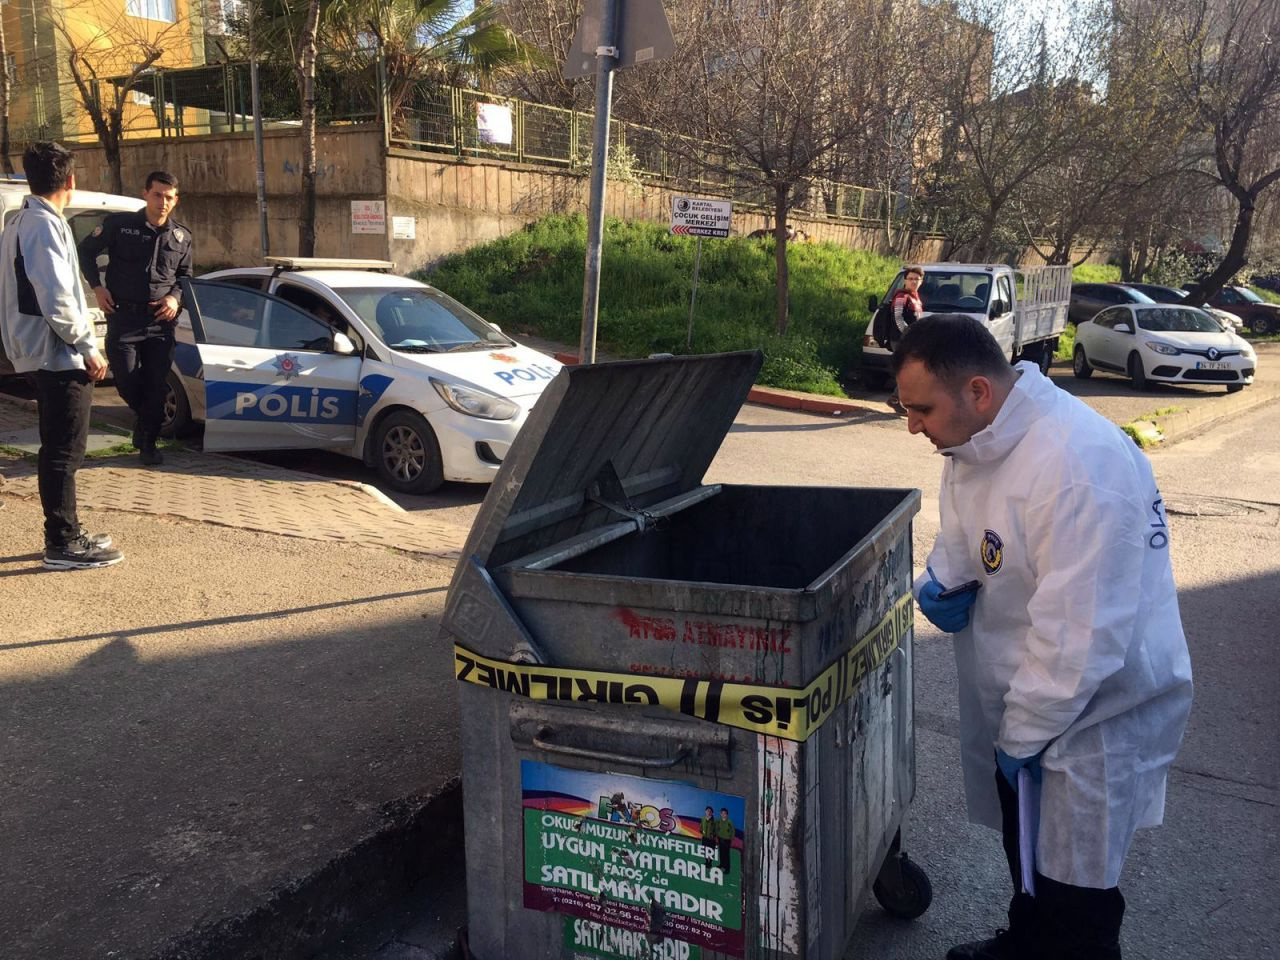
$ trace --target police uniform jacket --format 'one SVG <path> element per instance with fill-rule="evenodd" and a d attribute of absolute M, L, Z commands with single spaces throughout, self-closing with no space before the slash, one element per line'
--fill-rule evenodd
<path fill-rule="evenodd" d="M 108 256 L 105 284 L 113 299 L 127 317 L 130 307 L 143 307 L 170 295 L 181 298 L 179 279 L 191 275 L 193 245 L 190 230 L 182 224 L 169 219 L 161 228 L 148 223 L 145 210 L 110 214 L 103 224 L 82 241 L 78 249 L 81 270 L 92 288 L 103 283 L 96 259 L 104 250 Z M 145 318 L 149 310 L 140 313 Z"/>

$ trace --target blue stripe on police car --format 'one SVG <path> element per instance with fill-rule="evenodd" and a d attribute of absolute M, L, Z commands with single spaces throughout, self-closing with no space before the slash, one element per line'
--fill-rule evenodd
<path fill-rule="evenodd" d="M 206 385 L 207 418 L 214 420 L 265 421 L 324 424 L 354 424 L 356 415 L 356 391 L 317 388 L 264 385 L 255 387 L 246 384 L 223 381 L 208 381 Z"/>

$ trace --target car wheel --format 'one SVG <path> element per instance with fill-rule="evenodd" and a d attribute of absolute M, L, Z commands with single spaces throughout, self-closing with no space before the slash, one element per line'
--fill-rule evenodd
<path fill-rule="evenodd" d="M 1093 370 L 1087 359 L 1084 349 L 1081 345 L 1077 344 L 1075 347 L 1073 357 L 1073 372 L 1075 377 L 1081 379 L 1086 379 L 1092 376 Z"/>
<path fill-rule="evenodd" d="M 1128 371 L 1134 390 L 1144 391 L 1149 389 L 1150 385 L 1146 375 L 1144 366 L 1138 353 L 1135 352 L 1130 354 L 1128 365 Z"/>
<path fill-rule="evenodd" d="M 373 455 L 378 476 L 396 492 L 415 494 L 427 494 L 438 488 L 443 482 L 442 458 L 434 431 L 422 416 L 410 410 L 396 410 L 387 415 L 379 424 L 374 439 Z"/>
<path fill-rule="evenodd" d="M 1276 322 L 1273 317 L 1265 315 L 1260 315 L 1255 317 L 1250 327 L 1257 333 L 1261 335 L 1267 335 L 1276 331 Z"/>
<path fill-rule="evenodd" d="M 1041 373 L 1048 377 L 1052 365 L 1054 352 L 1053 348 L 1050 344 L 1046 343 L 1041 345 L 1039 354 L 1037 361 Z"/>
<path fill-rule="evenodd" d="M 1242 383 L 1226 384 L 1226 393 L 1236 393 L 1242 391 L 1246 385 Z"/>
<path fill-rule="evenodd" d="M 167 376 L 166 391 L 163 408 L 163 415 L 160 432 L 161 436 L 170 439 L 179 437 L 188 432 L 191 426 L 190 405 L 183 385 L 179 376 L 172 369 Z"/>

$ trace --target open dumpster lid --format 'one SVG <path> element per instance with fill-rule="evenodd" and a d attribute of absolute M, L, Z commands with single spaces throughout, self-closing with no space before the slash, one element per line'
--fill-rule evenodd
<path fill-rule="evenodd" d="M 491 569 L 602 525 L 624 519 L 615 507 L 637 510 L 697 488 L 747 396 L 763 361 L 758 351 L 620 362 L 564 368 L 544 391 L 508 453 L 474 523 L 463 554 L 464 560 Z"/>

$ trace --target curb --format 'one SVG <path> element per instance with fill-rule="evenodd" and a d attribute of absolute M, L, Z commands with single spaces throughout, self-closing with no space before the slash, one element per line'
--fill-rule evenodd
<path fill-rule="evenodd" d="M 461 862 L 463 855 L 461 778 L 454 778 L 434 797 L 412 796 L 382 805 L 382 823 L 373 832 L 311 874 L 288 881 L 244 913 L 210 922 L 166 942 L 149 956 L 148 960 L 224 960 L 229 957 L 278 958 L 312 956 L 350 927 L 377 916 L 389 902 L 401 899 L 442 863 Z"/>
<path fill-rule="evenodd" d="M 1280 397 L 1280 392 L 1273 389 L 1256 390 L 1247 388 L 1239 393 L 1224 398 L 1211 408 L 1202 407 L 1197 411 L 1185 410 L 1159 417 L 1145 418 L 1140 422 L 1153 421 L 1162 446 L 1187 438 L 1225 418 L 1267 405 Z"/>
<path fill-rule="evenodd" d="M 841 416 L 856 413 L 870 413 L 874 411 L 867 407 L 850 400 L 756 385 L 748 393 L 747 402 L 759 405 L 818 414 Z M 556 360 L 565 365 L 577 365 L 579 361 L 577 354 L 561 353 L 553 354 Z"/>

